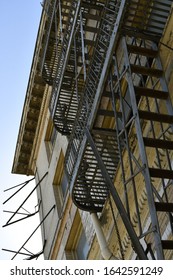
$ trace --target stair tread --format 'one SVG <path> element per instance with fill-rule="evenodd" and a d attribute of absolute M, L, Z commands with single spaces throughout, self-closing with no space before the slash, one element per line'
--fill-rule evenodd
<path fill-rule="evenodd" d="M 156 69 L 143 66 L 137 65 L 135 65 L 131 64 L 131 71 L 135 73 L 144 75 L 149 76 L 161 77 L 163 73 L 163 71 L 159 69 Z"/>
<path fill-rule="evenodd" d="M 129 45 L 127 46 L 129 51 L 136 54 L 142 54 L 146 56 L 152 57 L 156 57 L 158 53 L 158 51 L 156 50 L 146 48 L 138 46 L 133 45 Z"/>
<path fill-rule="evenodd" d="M 162 178 L 173 179 L 173 170 L 160 169 L 156 168 L 149 168 L 150 176 L 153 177 L 158 178 Z"/>
<path fill-rule="evenodd" d="M 167 202 L 155 202 L 156 210 L 156 211 L 160 211 L 163 212 L 161 211 L 166 212 L 173 212 L 173 203 Z"/>
<path fill-rule="evenodd" d="M 162 240 L 162 243 L 163 249 L 173 249 L 173 240 Z"/>
<path fill-rule="evenodd" d="M 99 134 L 99 135 L 103 134 L 103 135 L 116 137 L 116 130 L 114 129 L 98 127 L 99 128 L 93 128 L 92 131 L 93 134 Z"/>
<path fill-rule="evenodd" d="M 153 112 L 144 111 L 142 110 L 137 111 L 139 112 L 139 117 L 143 119 L 156 121 L 166 123 L 173 123 L 173 117 L 172 115 L 162 114 L 157 113 Z"/>
<path fill-rule="evenodd" d="M 139 87 L 135 87 L 135 91 L 136 95 L 144 96 L 149 97 L 155 98 L 162 99 L 166 100 L 168 97 L 169 93 L 164 91 L 149 89 L 151 88 Z"/>
<path fill-rule="evenodd" d="M 173 141 L 164 140 L 160 139 L 155 139 L 144 137 L 143 138 L 145 146 L 158 148 L 169 149 L 173 149 Z"/>
<path fill-rule="evenodd" d="M 123 33 L 130 36 L 137 38 L 139 38 L 147 40 L 153 41 L 153 35 L 150 31 L 150 33 L 144 32 L 146 33 L 138 31 L 133 32 L 135 31 L 132 28 L 130 31 L 129 27 L 127 30 L 126 27 L 128 26 L 125 26 L 124 30 L 123 28 Z M 160 39 L 161 37 L 158 33 L 154 35 L 154 38 L 155 42 L 160 42 Z"/>
<path fill-rule="evenodd" d="M 98 112 L 99 115 L 108 116 L 114 117 L 114 111 L 102 109 L 99 109 Z"/>
<path fill-rule="evenodd" d="M 100 115 L 106 116 L 115 117 L 114 111 L 110 110 L 102 109 L 98 109 L 97 114 Z M 121 119 L 122 115 L 121 112 L 119 112 L 117 113 L 118 117 L 120 117 Z"/>

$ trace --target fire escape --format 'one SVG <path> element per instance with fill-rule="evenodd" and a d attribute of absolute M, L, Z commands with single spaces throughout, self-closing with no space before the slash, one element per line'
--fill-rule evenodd
<path fill-rule="evenodd" d="M 49 24 L 49 29 L 58 17 L 60 27 L 56 29 L 61 31 L 56 38 L 56 59 L 49 57 L 49 48 L 54 49 L 54 45 L 50 46 L 44 56 L 43 68 L 46 73 L 47 61 L 56 60 L 56 70 L 52 72 L 54 76 L 49 76 L 49 82 L 52 78 L 52 94 L 50 104 L 50 109 L 55 126 L 59 132 L 68 136 L 69 142 L 65 160 L 65 166 L 74 203 L 82 210 L 92 212 L 101 212 L 110 193 L 116 205 L 116 216 L 118 223 L 122 223 L 138 259 L 148 259 L 146 246 L 150 244 L 154 259 L 164 259 L 172 256 L 173 244 L 173 194 L 171 190 L 173 177 L 172 157 L 173 143 L 172 138 L 173 130 L 173 109 L 165 76 L 159 56 L 159 50 L 160 42 L 171 7 L 172 1 L 151 0 L 153 1 L 141 0 L 93 1 L 87 1 L 52 1 Z M 92 33 L 92 38 L 87 38 L 87 31 Z M 44 42 L 50 41 L 50 35 Z M 57 9 L 51 10 L 54 4 Z M 93 25 L 89 26 L 92 20 Z"/>
<path fill-rule="evenodd" d="M 42 75 L 46 82 L 52 85 L 52 95 L 50 105 L 50 110 L 52 114 L 55 126 L 59 132 L 66 135 L 70 134 L 72 129 L 81 96 L 85 83 L 89 62 L 92 56 L 94 42 L 96 39 L 99 28 L 99 25 L 101 17 L 101 12 L 103 8 L 103 4 L 99 5 L 99 3 L 104 1 L 54 1 L 47 1 L 44 8 L 47 14 L 47 22 L 43 48 L 40 67 Z M 89 24 L 92 19 L 93 25 Z M 85 35 L 88 32 L 90 36 Z"/>

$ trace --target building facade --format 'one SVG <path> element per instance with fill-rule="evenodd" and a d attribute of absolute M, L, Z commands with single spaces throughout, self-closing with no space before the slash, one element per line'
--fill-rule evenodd
<path fill-rule="evenodd" d="M 76 1 L 44 0 L 40 23 L 17 142 L 12 172 L 17 174 L 34 175 L 38 186 L 37 191 L 42 234 L 44 259 L 173 259 L 173 109 L 172 105 L 173 93 L 173 17 L 171 0 L 80 0 Z"/>

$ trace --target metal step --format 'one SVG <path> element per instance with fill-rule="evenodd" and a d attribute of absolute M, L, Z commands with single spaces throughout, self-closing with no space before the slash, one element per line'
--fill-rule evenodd
<path fill-rule="evenodd" d="M 112 111 L 107 110 L 103 109 L 99 109 L 98 111 L 98 115 L 107 116 L 114 117 L 114 112 Z"/>
<path fill-rule="evenodd" d="M 111 117 L 115 117 L 114 111 L 102 109 L 99 109 L 97 113 L 99 114 L 97 115 L 107 116 Z M 121 112 L 118 112 L 117 115 L 117 117 L 121 118 L 122 116 Z"/>
<path fill-rule="evenodd" d="M 140 74 L 147 76 L 151 76 L 158 77 L 158 78 L 162 76 L 163 75 L 163 71 L 158 69 L 150 68 L 142 66 L 136 65 L 132 65 L 131 63 L 131 70 L 133 73 Z"/>
<path fill-rule="evenodd" d="M 116 130 L 115 129 L 103 128 L 96 128 L 92 129 L 92 134 L 93 134 L 103 135 L 101 134 L 109 136 L 114 136 L 115 138 L 116 134 Z"/>
<path fill-rule="evenodd" d="M 125 35 L 127 35 L 131 37 L 138 38 L 146 40 L 152 41 L 153 37 L 153 34 L 145 32 L 144 30 L 144 32 L 141 30 L 137 30 L 139 31 L 132 29 L 134 28 L 128 29 L 130 28 L 126 28 L 126 26 L 124 26 L 122 34 L 123 33 Z M 160 40 L 160 36 L 159 34 L 155 34 L 154 38 L 155 42 L 159 42 Z"/>
<path fill-rule="evenodd" d="M 167 99 L 169 94 L 168 93 L 168 92 L 158 90 L 154 90 L 149 88 L 141 87 L 136 87 L 138 86 L 134 87 L 135 88 L 135 92 L 137 96 L 144 96 L 154 98 L 166 100 Z"/>
<path fill-rule="evenodd" d="M 173 240 L 162 240 L 162 245 L 163 249 L 172 250 L 173 250 Z"/>
<path fill-rule="evenodd" d="M 145 146 L 157 148 L 166 149 L 173 149 L 173 141 L 170 141 L 158 139 L 148 138 L 145 137 L 143 138 Z"/>
<path fill-rule="evenodd" d="M 165 212 L 173 212 L 173 203 L 161 202 L 155 202 L 156 210 L 156 211 Z"/>
<path fill-rule="evenodd" d="M 124 59 L 119 58 L 117 51 L 116 64 L 116 69 L 118 82 L 120 86 L 123 81 L 121 76 L 124 69 L 130 70 L 127 76 L 127 80 L 129 95 L 126 100 L 123 95 L 124 92 L 120 93 L 121 98 L 116 109 L 117 110 L 122 110 L 124 103 L 124 99 L 130 104 L 135 120 L 134 124 L 135 128 L 134 133 L 126 135 L 125 133 L 117 136 L 124 137 L 124 142 L 131 144 L 133 140 L 130 135 L 137 136 L 139 148 L 139 158 L 144 167 L 144 173 L 142 169 L 139 170 L 144 177 L 148 207 L 148 211 L 151 219 L 151 225 L 154 229 L 152 240 L 152 249 L 154 248 L 154 253 L 159 260 L 168 257 L 164 254 L 162 249 L 173 249 L 173 240 L 162 240 L 161 234 L 166 230 L 166 226 L 172 224 L 173 203 L 167 202 L 155 202 L 154 198 L 156 197 L 159 183 L 165 198 L 169 197 L 168 188 L 164 188 L 168 179 L 173 180 L 173 171 L 170 166 L 171 158 L 171 153 L 167 152 L 160 156 L 161 152 L 155 149 L 161 149 L 173 150 L 173 142 L 166 140 L 162 137 L 158 139 L 143 137 L 146 129 L 151 132 L 150 137 L 158 133 L 162 135 L 169 130 L 170 124 L 173 124 L 173 113 L 168 91 L 167 82 L 164 76 L 164 72 L 159 55 L 158 45 L 156 42 L 162 34 L 164 27 L 164 20 L 159 18 L 159 14 L 163 14 L 161 10 L 165 8 L 164 4 L 159 0 L 155 0 L 151 2 L 146 0 L 140 1 L 130 0 L 126 8 L 126 20 L 123 31 L 128 37 L 122 37 L 122 42 L 118 50 L 124 51 Z M 126 158 L 124 160 L 124 151 L 128 154 L 128 161 L 133 165 L 131 158 L 136 156 L 136 150 L 133 145 L 131 151 L 127 145 L 120 153 L 120 162 L 122 162 L 122 175 L 124 187 L 126 187 L 126 182 L 130 182 L 126 179 L 127 175 Z M 126 113 L 122 117 L 122 124 L 115 123 L 121 127 L 126 125 Z M 130 217 L 131 211 L 131 206 L 128 202 L 128 189 L 127 191 L 127 207 Z M 151 147 L 154 153 L 151 159 L 151 153 L 149 148 L 146 152 L 146 147 Z M 154 160 L 160 168 L 152 167 Z M 140 220 L 140 213 L 136 212 L 136 219 Z M 130 179 L 136 176 L 133 169 Z M 139 186 L 135 179 L 133 182 L 134 186 Z M 143 15 L 144 10 L 148 15 L 148 19 Z M 141 232 L 145 230 L 141 221 Z M 162 229 L 162 220 L 165 219 L 164 227 Z M 136 198 L 136 204 L 139 208 L 139 202 Z M 147 11 L 142 4 L 147 5 Z M 158 12 L 158 16 L 152 13 Z M 137 11 L 134 16 L 135 9 Z M 138 102 L 141 96 L 142 99 Z M 134 225 L 137 229 L 137 224 Z M 144 17 L 146 21 L 143 22 Z M 146 120 L 144 123 L 142 120 Z"/>
<path fill-rule="evenodd" d="M 159 169 L 153 168 L 149 168 L 150 176 L 153 177 L 158 178 L 173 179 L 173 170 Z"/>
<path fill-rule="evenodd" d="M 150 112 L 141 110 L 138 110 L 139 114 L 139 116 L 142 120 L 143 119 L 154 121 L 166 123 L 168 123 L 172 124 L 173 122 L 173 116 L 164 114 L 159 114 L 154 112 Z"/>
<path fill-rule="evenodd" d="M 128 51 L 131 53 L 137 54 L 150 57 L 154 57 L 153 58 L 157 56 L 158 52 L 157 50 L 150 49 L 138 46 L 132 45 L 127 45 Z"/>

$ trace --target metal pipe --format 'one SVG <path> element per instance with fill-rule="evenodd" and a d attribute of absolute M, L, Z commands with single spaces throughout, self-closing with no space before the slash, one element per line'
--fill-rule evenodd
<path fill-rule="evenodd" d="M 98 217 L 96 213 L 90 213 L 93 224 L 96 234 L 100 248 L 101 252 L 102 255 L 105 260 L 117 260 L 119 259 L 115 257 L 112 253 L 108 247 L 107 242 L 102 230 Z"/>

